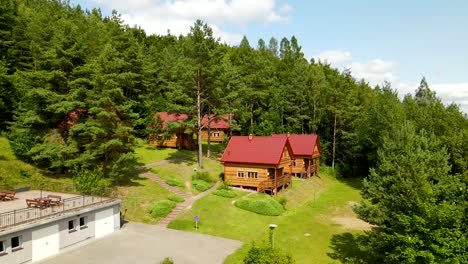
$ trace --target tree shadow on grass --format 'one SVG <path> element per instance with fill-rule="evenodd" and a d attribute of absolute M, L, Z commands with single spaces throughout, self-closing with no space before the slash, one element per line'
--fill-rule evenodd
<path fill-rule="evenodd" d="M 368 253 L 364 251 L 360 245 L 363 245 L 364 240 L 366 236 L 359 234 L 354 234 L 347 232 L 348 233 L 337 234 L 332 237 L 330 248 L 334 251 L 326 254 L 331 258 L 339 261 L 343 263 L 374 263 Z"/>

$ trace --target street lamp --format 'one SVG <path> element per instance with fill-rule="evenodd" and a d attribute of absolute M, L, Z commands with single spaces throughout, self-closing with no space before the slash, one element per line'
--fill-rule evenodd
<path fill-rule="evenodd" d="M 274 229 L 278 226 L 275 224 L 271 224 L 269 225 L 270 231 L 270 238 L 271 248 L 274 249 Z"/>

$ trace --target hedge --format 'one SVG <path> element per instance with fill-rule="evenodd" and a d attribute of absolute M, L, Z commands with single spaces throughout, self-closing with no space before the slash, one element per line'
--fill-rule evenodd
<path fill-rule="evenodd" d="M 284 208 L 279 202 L 272 198 L 267 197 L 263 198 L 254 198 L 256 199 L 249 198 L 243 199 L 236 201 L 235 205 L 239 208 L 259 214 L 263 215 L 274 216 L 278 216 L 284 212 Z"/>

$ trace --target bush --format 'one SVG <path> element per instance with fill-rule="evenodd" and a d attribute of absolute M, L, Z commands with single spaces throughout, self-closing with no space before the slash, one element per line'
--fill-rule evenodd
<path fill-rule="evenodd" d="M 170 194 L 169 196 L 168 194 L 168 200 L 173 201 L 178 203 L 183 202 L 186 200 L 182 197 L 178 195 L 174 194 Z"/>
<path fill-rule="evenodd" d="M 259 214 L 264 215 L 273 216 L 277 216 L 283 213 L 284 209 L 282 205 L 274 199 L 269 197 L 263 198 L 255 198 L 257 199 L 249 198 L 243 199 L 236 201 L 235 205 L 240 208 L 249 211 Z"/>
<path fill-rule="evenodd" d="M 182 186 L 182 184 L 179 180 L 173 179 L 169 179 L 165 180 L 166 183 L 171 186 Z"/>
<path fill-rule="evenodd" d="M 291 255 L 282 251 L 282 250 L 277 248 L 273 249 L 269 246 L 261 247 L 257 247 L 254 245 L 252 245 L 248 252 L 243 261 L 246 264 L 291 264 L 295 263 L 295 262 Z"/>
<path fill-rule="evenodd" d="M 193 181 L 197 180 L 201 180 L 207 182 L 214 182 L 217 180 L 213 180 L 210 176 L 210 174 L 206 171 L 197 171 L 192 175 L 192 179 Z"/>
<path fill-rule="evenodd" d="M 162 200 L 157 202 L 156 202 L 151 209 L 150 212 L 151 215 L 156 218 L 160 218 L 164 217 L 168 214 L 176 207 L 176 203 L 172 201 L 166 200 Z"/>
<path fill-rule="evenodd" d="M 195 189 L 201 192 L 203 192 L 207 190 L 211 187 L 211 184 L 205 181 L 201 180 L 195 180 L 191 182 L 193 183 L 192 184 Z"/>
<path fill-rule="evenodd" d="M 234 192 L 230 190 L 223 189 L 219 189 L 217 190 L 216 190 L 212 193 L 215 195 L 228 198 L 233 198 L 237 196 L 238 195 Z"/>
<path fill-rule="evenodd" d="M 287 202 L 287 198 L 283 196 L 279 197 L 276 197 L 276 200 L 285 208 Z"/>
<path fill-rule="evenodd" d="M 162 261 L 161 260 L 160 264 L 174 264 L 174 262 L 171 258 L 167 257 Z"/>
<path fill-rule="evenodd" d="M 231 190 L 231 188 L 229 184 L 225 182 L 222 182 L 222 183 L 219 187 L 218 189 L 221 190 Z"/>
<path fill-rule="evenodd" d="M 107 195 L 108 183 L 103 179 L 104 177 L 102 172 L 96 170 L 92 171 L 85 170 L 77 171 L 73 177 L 74 186 L 81 194 L 92 195 Z"/>

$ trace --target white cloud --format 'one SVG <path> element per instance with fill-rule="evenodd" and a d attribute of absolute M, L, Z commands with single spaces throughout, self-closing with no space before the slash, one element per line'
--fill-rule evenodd
<path fill-rule="evenodd" d="M 392 82 L 397 81 L 392 72 L 395 68 L 397 66 L 396 63 L 382 60 L 383 59 L 374 59 L 366 63 L 353 62 L 345 67 L 350 69 L 352 74 L 357 80 L 364 79 L 371 85 L 373 86 L 384 83 L 385 81 Z"/>
<path fill-rule="evenodd" d="M 280 7 L 280 11 L 283 13 L 288 13 L 292 11 L 293 9 L 294 8 L 290 5 L 288 4 L 284 4 Z"/>
<path fill-rule="evenodd" d="M 382 85 L 385 81 L 390 82 L 393 88 L 396 89 L 401 99 L 407 94 L 414 94 L 420 82 L 404 81 L 399 79 L 394 73 L 398 66 L 397 62 L 388 61 L 381 59 L 374 59 L 367 62 L 352 62 L 352 55 L 350 52 L 341 50 L 327 50 L 313 57 L 316 59 L 320 59 L 322 62 L 326 62 L 337 68 L 342 70 L 346 68 L 350 69 L 353 77 L 357 80 L 363 79 L 372 86 L 378 85 Z M 430 89 L 436 92 L 436 94 L 442 101 L 446 105 L 453 103 L 457 104 L 463 112 L 468 114 L 468 82 L 456 83 L 432 83 L 428 80 Z"/>
<path fill-rule="evenodd" d="M 352 56 L 350 52 L 346 51 L 338 50 L 326 50 L 312 57 L 315 59 L 325 63 L 329 63 L 334 66 L 337 67 L 349 62 L 352 60 Z"/>
<path fill-rule="evenodd" d="M 436 92 L 436 96 L 440 98 L 445 105 L 453 103 L 457 104 L 463 112 L 468 114 L 468 82 L 458 83 L 441 83 L 431 84 L 429 79 L 429 87 L 431 90 Z M 398 92 L 401 97 L 409 93 L 414 94 L 420 83 L 397 82 L 392 84 L 393 87 L 397 89 Z"/>
<path fill-rule="evenodd" d="M 232 25 L 238 27 L 243 27 L 250 23 L 258 22 L 263 23 L 268 23 L 283 22 L 287 20 L 286 16 L 278 14 L 276 0 L 259 0 L 255 1 L 245 0 L 161 0 L 157 1 L 145 0 L 135 0 L 130 2 L 125 0 L 93 0 L 112 9 L 116 9 L 121 14 L 124 21 L 130 25 L 140 25 L 148 34 L 166 34 L 169 29 L 173 35 L 185 34 L 189 32 L 190 28 L 196 19 L 201 19 L 209 24 L 213 29 L 216 36 L 229 43 L 239 42 L 242 36 L 238 33 L 234 32 L 228 32 L 224 30 L 226 25 Z M 279 8 L 281 12 L 292 9 L 286 4 Z"/>

